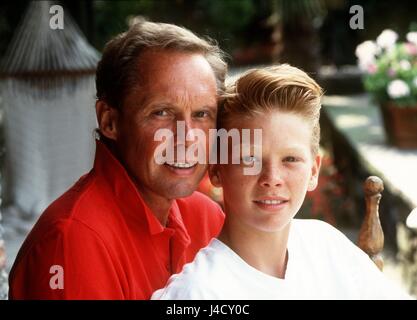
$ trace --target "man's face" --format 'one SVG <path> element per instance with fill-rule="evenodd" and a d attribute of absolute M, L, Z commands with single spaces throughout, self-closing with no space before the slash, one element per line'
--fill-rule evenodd
<path fill-rule="evenodd" d="M 227 219 L 235 225 L 247 230 L 254 230 L 264 232 L 274 232 L 283 230 L 299 210 L 304 200 L 306 192 L 315 188 L 320 165 L 320 156 L 313 157 L 311 153 L 311 137 L 312 131 L 307 121 L 297 115 L 273 111 L 274 112 L 256 116 L 250 119 L 236 119 L 231 126 L 238 129 L 250 129 L 252 137 L 254 129 L 262 128 L 262 159 L 249 158 L 253 161 L 262 161 L 262 167 L 259 175 L 244 175 L 243 169 L 245 165 L 241 159 L 241 164 L 214 165 L 210 171 L 212 177 L 216 171 L 224 192 L 224 201 Z M 261 146 L 252 145 L 250 154 L 241 154 L 248 162 L 248 158 L 259 153 L 259 148 L 256 153 L 253 149 Z"/>
<path fill-rule="evenodd" d="M 126 99 L 118 120 L 116 148 L 120 158 L 130 175 L 135 181 L 145 200 L 157 196 L 167 199 L 173 199 L 187 196 L 194 192 L 206 171 L 206 164 L 196 163 L 189 167 L 190 163 L 185 163 L 184 169 L 184 159 L 175 158 L 174 163 L 157 164 L 155 160 L 155 150 L 164 141 L 155 141 L 154 136 L 156 131 L 160 129 L 170 129 L 174 134 L 176 155 L 177 143 L 176 130 L 178 121 L 183 121 L 185 125 L 185 134 L 192 129 L 202 129 L 208 138 L 209 129 L 215 128 L 217 112 L 217 91 L 215 75 L 207 61 L 202 55 L 193 53 L 179 53 L 162 51 L 147 51 L 140 56 L 140 63 L 142 67 L 140 75 L 140 83 L 137 87 L 132 89 Z M 194 142 L 185 142 L 185 148 Z M 208 151 L 208 141 L 204 141 L 205 145 Z"/>

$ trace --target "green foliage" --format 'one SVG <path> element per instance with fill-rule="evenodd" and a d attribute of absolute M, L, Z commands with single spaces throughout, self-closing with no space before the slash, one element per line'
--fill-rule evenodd
<path fill-rule="evenodd" d="M 150 0 L 141 0 L 131 1 L 125 0 L 117 1 L 101 0 L 99 1 L 94 1 L 94 5 L 96 24 L 97 39 L 95 45 L 100 49 L 103 47 L 104 43 L 112 37 L 127 29 L 129 17 L 132 17 L 138 15 L 143 15 L 147 16 L 153 9 L 157 2 Z"/>
<path fill-rule="evenodd" d="M 200 2 L 200 7 L 207 10 L 208 17 L 214 26 L 218 27 L 229 32 L 234 32 L 239 31 L 247 25 L 250 21 L 256 12 L 256 8 L 253 0 L 242 0 L 238 1 L 228 0 L 218 1 L 208 0 L 204 0 Z"/>
<path fill-rule="evenodd" d="M 96 18 L 97 33 L 96 36 L 97 40 L 95 46 L 101 49 L 105 42 L 113 36 L 125 30 L 128 25 L 128 18 L 139 15 L 153 21 L 173 23 L 187 28 L 202 35 L 207 35 L 218 40 L 223 49 L 230 49 L 247 39 L 243 39 L 242 34 L 246 28 L 250 25 L 261 7 L 270 0 L 263 0 L 259 1 L 253 0 L 152 0 L 118 1 L 101 0 L 94 2 L 94 7 Z"/>

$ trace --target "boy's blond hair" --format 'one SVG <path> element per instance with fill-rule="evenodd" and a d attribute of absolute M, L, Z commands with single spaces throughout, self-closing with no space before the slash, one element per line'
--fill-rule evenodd
<path fill-rule="evenodd" d="M 320 135 L 320 128 L 319 121 L 321 105 L 321 98 L 323 94 L 322 88 L 310 77 L 306 73 L 299 69 L 286 64 L 268 67 L 260 69 L 252 69 L 246 72 L 226 88 L 226 92 L 220 103 L 218 119 L 218 128 L 224 128 L 231 125 L 236 118 L 243 117 L 251 117 L 275 110 L 297 114 L 301 116 L 311 124 L 312 130 L 312 154 L 316 155 L 319 149 Z"/>

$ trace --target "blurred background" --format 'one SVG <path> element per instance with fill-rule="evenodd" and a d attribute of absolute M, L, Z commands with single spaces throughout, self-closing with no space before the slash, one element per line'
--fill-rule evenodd
<path fill-rule="evenodd" d="M 130 24 L 141 19 L 181 25 L 201 35 L 215 39 L 227 55 L 230 75 L 236 75 L 250 67 L 280 63 L 289 63 L 306 71 L 322 85 L 325 91 L 321 118 L 323 165 L 318 189 L 309 195 L 298 217 L 323 219 L 343 231 L 352 241 L 357 242 L 359 229 L 365 217 L 365 201 L 363 183 L 369 175 L 378 175 L 386 184 L 380 206 L 380 218 L 385 237 L 384 257 L 386 274 L 412 294 L 417 294 L 417 213 L 411 213 L 417 206 L 417 145 L 402 145 L 391 139 L 391 128 L 383 117 L 386 111 L 364 83 L 372 65 L 360 66 L 357 48 L 363 41 L 376 40 L 386 28 L 398 34 L 398 41 L 405 41 L 407 33 L 417 30 L 417 1 L 337 0 L 157 0 L 101 1 L 72 0 L 55 2 L 45 1 L 13 0 L 0 2 L 0 154 L 3 221 L 0 226 L 0 298 L 5 297 L 7 273 L 23 240 L 44 208 L 91 168 L 94 151 L 94 70 L 103 47 L 108 40 L 127 29 Z M 64 29 L 52 29 L 49 24 L 52 14 L 48 11 L 56 3 L 64 8 Z M 221 190 L 212 187 L 206 178 L 199 188 L 221 204 Z M 410 129 L 406 132 L 417 131 L 417 116 L 408 115 Z M 379 67 L 373 55 L 372 63 Z M 394 73 L 387 83 L 396 78 Z M 407 69 L 408 74 L 416 75 Z"/>

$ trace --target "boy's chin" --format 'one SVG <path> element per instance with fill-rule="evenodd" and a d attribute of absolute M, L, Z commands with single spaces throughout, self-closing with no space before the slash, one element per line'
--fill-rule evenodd
<path fill-rule="evenodd" d="M 285 230 L 289 226 L 292 219 L 292 218 L 284 220 L 280 220 L 279 222 L 261 223 L 256 224 L 255 228 L 259 231 L 265 233 L 280 233 Z"/>

